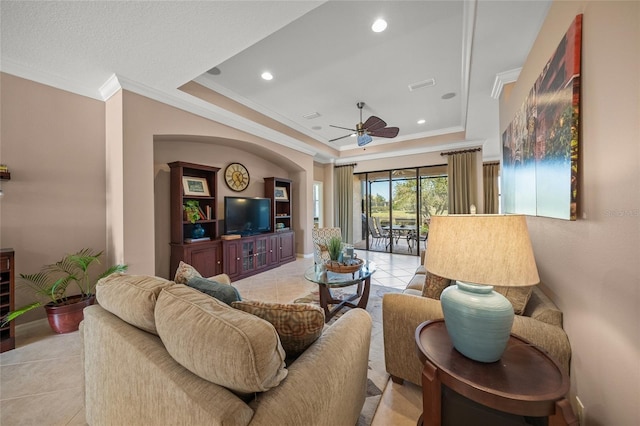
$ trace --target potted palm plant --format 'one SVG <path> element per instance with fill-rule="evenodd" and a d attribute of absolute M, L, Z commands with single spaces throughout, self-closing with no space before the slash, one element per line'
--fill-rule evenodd
<path fill-rule="evenodd" d="M 95 302 L 95 286 L 98 280 L 114 273 L 126 271 L 127 265 L 113 265 L 100 274 L 92 278 L 89 270 L 92 266 L 100 263 L 99 259 L 104 251 L 96 252 L 91 249 L 82 249 L 76 253 L 66 255 L 58 262 L 43 266 L 39 272 L 31 274 L 20 274 L 18 284 L 24 285 L 35 291 L 36 296 L 41 299 L 24 306 L 6 314 L 0 321 L 3 325 L 36 308 L 43 306 L 47 314 L 49 324 L 55 333 L 66 333 L 77 330 L 79 325 L 83 318 L 83 309 Z M 67 295 L 67 291 L 73 282 L 80 291 L 78 295 Z"/>

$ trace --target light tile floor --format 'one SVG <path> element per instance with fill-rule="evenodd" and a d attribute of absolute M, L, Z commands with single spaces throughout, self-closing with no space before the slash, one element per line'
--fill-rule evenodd
<path fill-rule="evenodd" d="M 79 338 L 78 332 L 61 335 L 53 334 L 45 319 L 18 326 L 16 331 L 17 343 L 16 349 L 0 354 L 0 426 L 26 425 L 85 425 Z M 306 269 L 313 265 L 313 259 L 300 259 L 272 270 L 234 282 L 243 298 L 285 303 L 306 295 L 318 286 L 300 279 Z M 385 389 L 371 426 L 394 426 L 415 425 L 422 409 L 420 388 L 407 383 L 401 386 L 390 382 L 376 385 Z M 377 269 L 372 278 L 372 284 L 402 289 L 406 286 L 419 262 L 419 257 L 357 250 L 358 256 L 376 262 Z M 372 360 L 380 370 L 384 370 L 384 357 L 382 344 L 372 345 Z M 381 334 L 381 324 L 377 322 L 372 333 Z"/>

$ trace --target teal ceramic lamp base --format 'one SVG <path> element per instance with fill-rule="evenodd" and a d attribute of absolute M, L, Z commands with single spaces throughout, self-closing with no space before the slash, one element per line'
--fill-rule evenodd
<path fill-rule="evenodd" d="M 441 295 L 441 301 L 446 327 L 449 335 L 455 348 L 465 356 L 474 360 L 487 363 L 498 361 L 505 350 L 510 334 L 514 316 L 513 308 L 510 302 L 502 295 L 494 291 L 492 286 L 471 284 L 457 281 L 457 285 L 448 287 Z"/>

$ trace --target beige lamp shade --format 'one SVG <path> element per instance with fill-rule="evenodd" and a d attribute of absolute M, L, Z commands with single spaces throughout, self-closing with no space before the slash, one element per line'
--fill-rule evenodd
<path fill-rule="evenodd" d="M 472 283 L 499 286 L 527 286 L 536 285 L 540 281 L 524 215 L 449 215 L 447 216 L 433 216 L 430 223 L 425 266 L 430 273 L 450 279 Z"/>

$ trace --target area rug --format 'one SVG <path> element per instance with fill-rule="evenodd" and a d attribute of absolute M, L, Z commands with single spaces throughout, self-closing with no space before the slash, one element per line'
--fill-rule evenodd
<path fill-rule="evenodd" d="M 382 298 L 384 294 L 391 293 L 398 293 L 402 290 L 376 285 L 371 285 L 369 298 L 366 310 L 368 311 L 372 318 L 373 323 L 371 341 L 369 355 L 367 395 L 357 426 L 368 426 L 370 425 L 389 377 L 385 370 L 382 319 Z M 319 305 L 319 292 L 316 290 L 309 294 L 294 301 L 300 303 L 311 303 Z M 342 296 L 350 294 L 349 287 L 332 291 L 332 294 Z M 333 317 L 327 325 L 329 326 L 335 322 L 349 308 L 344 308 Z"/>

